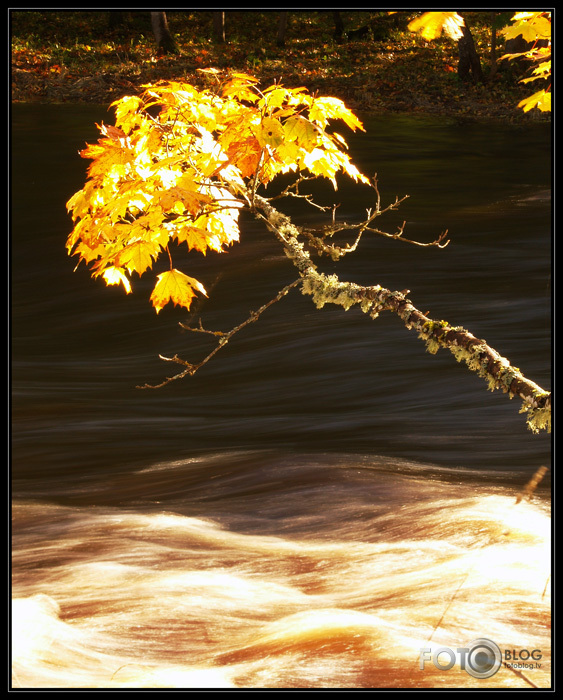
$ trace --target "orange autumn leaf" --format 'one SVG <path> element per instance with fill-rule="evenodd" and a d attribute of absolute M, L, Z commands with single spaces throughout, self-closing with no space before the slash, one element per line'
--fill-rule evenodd
<path fill-rule="evenodd" d="M 157 314 L 158 314 L 167 303 L 172 302 L 189 310 L 192 301 L 195 296 L 197 291 L 207 296 L 204 286 L 197 280 L 187 275 L 176 269 L 172 269 L 157 276 L 157 282 L 150 297 Z"/>

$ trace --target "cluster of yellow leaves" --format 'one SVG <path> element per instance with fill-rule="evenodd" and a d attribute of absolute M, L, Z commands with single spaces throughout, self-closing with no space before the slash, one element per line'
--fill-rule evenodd
<path fill-rule="evenodd" d="M 180 81 L 146 85 L 142 96 L 128 96 L 113 103 L 116 113 L 115 126 L 99 125 L 102 138 L 79 153 L 90 160 L 87 184 L 66 203 L 75 225 L 67 241 L 67 251 L 91 266 L 93 276 L 101 276 L 107 284 L 122 284 L 128 294 L 131 290 L 130 275 L 147 271 L 162 253 L 169 259 L 169 270 L 159 275 L 150 299 L 158 313 L 169 301 L 188 308 L 196 292 L 206 294 L 202 283 L 174 268 L 169 245 L 173 241 L 205 254 L 209 250 L 220 252 L 239 239 L 238 216 L 258 184 L 265 185 L 280 173 L 303 171 L 330 179 L 336 189 L 336 175 L 340 170 L 359 182 L 369 182 L 350 161 L 343 136 L 325 131 L 330 119 L 342 119 L 352 130 L 363 129 L 361 122 L 339 99 L 311 96 L 304 88 L 288 89 L 276 84 L 261 92 L 254 77 L 236 73 L 215 90 L 201 90 Z"/>
<path fill-rule="evenodd" d="M 521 35 L 525 41 L 532 43 L 532 47 L 523 53 L 507 54 L 502 57 L 510 60 L 522 56 L 537 64 L 530 77 L 524 78 L 521 82 L 526 83 L 541 79 L 549 79 L 551 75 L 551 12 L 535 12 L 528 11 L 516 13 L 511 20 L 514 24 L 501 30 L 507 40 Z M 537 92 L 521 101 L 518 105 L 526 112 L 536 107 L 542 111 L 551 111 L 551 84 L 548 87 Z M 548 46 L 537 46 L 538 41 L 546 42 Z"/>

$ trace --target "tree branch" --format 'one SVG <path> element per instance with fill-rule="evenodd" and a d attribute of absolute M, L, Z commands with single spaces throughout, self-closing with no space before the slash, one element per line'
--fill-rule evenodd
<path fill-rule="evenodd" d="M 239 325 L 227 332 L 205 330 L 201 324 L 197 328 L 181 325 L 188 330 L 210 334 L 219 338 L 217 345 L 200 363 L 193 364 L 175 355 L 171 358 L 160 356 L 164 361 L 181 364 L 185 369 L 156 385 L 147 384 L 137 388 L 160 388 L 171 382 L 193 374 L 204 365 L 240 330 L 257 319 L 267 308 L 287 294 L 294 287 L 302 283 L 302 293 L 310 295 L 319 309 L 328 303 L 339 305 L 347 310 L 356 304 L 374 320 L 383 310 L 395 313 L 409 330 L 415 330 L 420 338 L 425 341 L 428 352 L 434 354 L 441 348 L 447 348 L 459 362 L 463 362 L 473 371 L 486 380 L 491 391 L 498 389 L 509 394 L 510 398 L 517 396 L 522 402 L 521 412 L 525 413 L 528 426 L 534 433 L 544 429 L 551 431 L 551 394 L 527 378 L 505 358 L 487 344 L 462 327 L 431 319 L 417 309 L 406 296 L 410 291 L 392 291 L 379 285 L 367 286 L 342 281 L 335 275 L 327 275 L 319 272 L 303 239 L 318 248 L 321 242 L 327 250 L 340 255 L 355 249 L 362 233 L 376 216 L 397 206 L 402 200 L 397 200 L 381 211 L 376 181 L 373 185 L 378 195 L 375 213 L 368 212 L 367 220 L 353 228 L 360 229 L 355 243 L 344 248 L 324 244 L 321 239 L 294 225 L 289 218 L 273 207 L 270 201 L 253 192 L 253 202 L 251 210 L 257 218 L 262 220 L 282 245 L 284 252 L 298 270 L 300 278 L 283 288 L 275 298 L 266 303 Z M 433 243 L 443 248 L 448 242 L 441 244 L 445 233 Z M 397 235 L 385 234 L 401 240 L 402 228 Z M 338 231 L 347 228 L 347 224 L 339 226 Z"/>
<path fill-rule="evenodd" d="M 277 195 L 268 199 L 268 201 L 273 201 L 284 198 L 289 197 L 302 199 L 312 206 L 323 211 L 327 210 L 332 207 L 323 206 L 318 204 L 312 200 L 312 194 L 299 194 L 299 186 L 301 183 L 318 179 L 319 176 L 311 176 L 311 177 L 300 175 L 296 180 L 285 188 Z"/>
<path fill-rule="evenodd" d="M 370 226 L 375 219 L 390 211 L 398 209 L 402 202 L 406 200 L 408 196 L 398 197 L 383 209 L 381 207 L 381 199 L 377 181 L 377 175 L 374 175 L 372 187 L 376 194 L 375 210 L 368 209 L 365 221 L 356 224 L 340 223 L 335 223 L 335 209 L 333 209 L 333 223 L 323 227 L 320 232 L 323 237 L 331 237 L 342 231 L 351 230 L 358 230 L 357 238 L 353 244 L 339 247 L 335 244 L 329 244 L 324 241 L 311 230 L 302 230 L 308 238 L 312 246 L 318 250 L 320 254 L 324 253 L 329 255 L 335 261 L 344 255 L 355 250 L 364 231 L 368 231 L 372 233 L 422 247 L 436 246 L 440 248 L 446 247 L 450 241 L 446 238 L 448 231 L 444 231 L 433 241 L 426 243 L 403 237 L 404 229 L 407 222 L 403 222 L 396 232 L 392 234 Z M 290 194 L 287 187 L 282 194 Z M 267 200 L 270 202 L 279 197 Z M 293 195 L 299 196 L 307 197 L 302 195 Z"/>
<path fill-rule="evenodd" d="M 266 200 L 256 195 L 255 200 L 255 211 L 283 245 L 286 254 L 298 270 L 303 280 L 302 293 L 310 295 L 318 309 L 328 303 L 339 305 L 347 310 L 354 305 L 359 305 L 362 311 L 374 319 L 383 311 L 390 311 L 399 316 L 407 328 L 416 330 L 420 338 L 424 340 L 428 351 L 434 354 L 440 347 L 447 348 L 459 362 L 464 361 L 468 368 L 487 380 L 490 390 L 499 389 L 511 397 L 518 396 L 522 401 L 521 412 L 527 413 L 527 424 L 532 431 L 537 432 L 542 429 L 551 430 L 551 394 L 527 378 L 505 358 L 485 342 L 461 327 L 450 326 L 447 322 L 430 319 L 416 308 L 405 295 L 409 292 L 391 291 L 379 285 L 364 286 L 348 282 L 341 282 L 337 276 L 319 273 L 300 238 L 302 232 L 283 214 L 278 211 Z"/>
<path fill-rule="evenodd" d="M 180 323 L 179 325 L 186 330 L 208 334 L 219 338 L 217 345 L 203 360 L 196 364 L 191 363 L 179 357 L 177 354 L 172 357 L 159 356 L 163 361 L 172 362 L 185 366 L 185 369 L 177 374 L 167 378 L 160 383 L 155 385 L 146 384 L 135 388 L 144 389 L 151 388 L 155 389 L 160 388 L 178 379 L 181 379 L 187 376 L 192 376 L 204 365 L 223 347 L 228 343 L 233 336 L 249 324 L 258 320 L 262 313 L 275 303 L 280 300 L 293 288 L 302 283 L 300 278 L 295 280 L 280 290 L 276 296 L 257 310 L 250 313 L 249 317 L 241 323 L 229 331 L 213 331 L 202 328 L 201 319 L 198 327 L 193 327 Z"/>

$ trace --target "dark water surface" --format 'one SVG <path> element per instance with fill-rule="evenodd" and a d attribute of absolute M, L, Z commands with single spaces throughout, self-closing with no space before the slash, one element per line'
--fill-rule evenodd
<path fill-rule="evenodd" d="M 184 332 L 177 324 L 202 317 L 206 328 L 229 330 L 295 278 L 290 264 L 267 232 L 248 220 L 240 244 L 223 256 L 176 258 L 176 264 L 202 281 L 212 294 L 190 314 L 167 306 L 157 317 L 148 302 L 152 280 L 135 280 L 133 296 L 94 280 L 66 254 L 64 243 L 72 225 L 64 204 L 83 183 L 86 164 L 76 152 L 98 136 L 93 122 L 111 121 L 103 107 L 13 105 L 12 157 L 12 406 L 14 687 L 529 687 L 531 683 L 506 668 L 484 681 L 459 670 L 418 669 L 419 648 L 434 645 L 458 648 L 481 636 L 520 649 L 532 644 L 543 651 L 542 667 L 524 670 L 533 683 L 550 685 L 549 474 L 531 502 L 516 505 L 514 496 L 541 464 L 550 465 L 550 436 L 528 432 L 517 402 L 494 392 L 442 350 L 435 356 L 391 314 L 373 321 L 359 312 L 316 308 L 296 290 L 232 340 L 197 376 L 158 390 L 138 390 L 135 385 L 160 381 L 172 371 L 157 354 L 200 360 L 211 347 L 207 338 Z M 405 236 L 430 241 L 448 227 L 452 243 L 442 250 L 365 237 L 360 251 L 337 265 L 326 261 L 321 268 L 362 283 L 409 290 L 414 305 L 482 337 L 541 387 L 551 388 L 551 137 L 549 125 L 501 126 L 388 116 L 365 119 L 367 133 L 348 140 L 363 172 L 378 173 L 383 203 L 409 193 L 399 212 L 380 222 L 390 232 L 406 218 Z M 322 194 L 328 204 L 340 201 L 339 216 L 357 220 L 371 204 L 368 191 L 342 183 L 337 193 Z M 318 210 L 289 209 L 300 223 L 323 223 Z"/>

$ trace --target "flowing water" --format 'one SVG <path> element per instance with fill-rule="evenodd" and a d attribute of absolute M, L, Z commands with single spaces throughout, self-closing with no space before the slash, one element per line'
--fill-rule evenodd
<path fill-rule="evenodd" d="M 150 280 L 135 280 L 133 296 L 94 280 L 65 255 L 64 242 L 71 225 L 63 204 L 83 184 L 85 165 L 76 152 L 97 135 L 93 123 L 111 119 L 102 106 L 13 106 L 12 170 L 12 681 L 15 688 L 330 688 L 549 687 L 551 675 L 550 483 L 549 472 L 531 499 L 517 504 L 515 497 L 540 465 L 550 466 L 550 436 L 528 432 L 516 401 L 486 391 L 486 384 L 443 351 L 434 356 L 389 313 L 374 321 L 353 310 L 317 309 L 295 290 L 232 340 L 198 375 L 155 391 L 136 388 L 172 373 L 157 353 L 199 360 L 212 348 L 207 337 L 182 331 L 177 322 L 203 320 L 206 328 L 226 330 L 238 324 L 294 278 L 292 268 L 270 236 L 249 219 L 241 243 L 225 255 L 188 258 L 189 269 L 212 293 L 191 314 L 168 307 L 157 317 L 149 307 Z M 324 262 L 322 269 L 362 283 L 406 289 L 415 306 L 481 336 L 540 386 L 551 387 L 551 133 L 548 125 L 501 126 L 388 116 L 365 119 L 367 133 L 349 140 L 363 172 L 378 173 L 383 203 L 405 194 L 412 196 L 380 225 L 391 231 L 406 218 L 405 236 L 430 241 L 448 227 L 452 243 L 441 251 L 366 236 L 360 251 L 336 265 Z M 497 673 L 482 679 L 462 668 L 460 651 L 452 669 L 438 668 L 429 659 L 438 648 L 465 649 L 485 638 L 501 649 L 502 663 Z M 370 205 L 369 192 L 344 184 L 324 201 L 340 201 L 339 217 L 358 220 Z M 298 223 L 322 224 L 318 210 L 291 209 Z"/>

